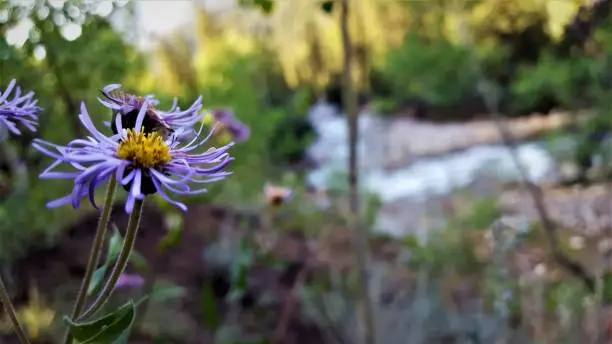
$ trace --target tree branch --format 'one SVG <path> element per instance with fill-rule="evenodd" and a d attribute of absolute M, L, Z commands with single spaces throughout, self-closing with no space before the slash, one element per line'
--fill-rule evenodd
<path fill-rule="evenodd" d="M 591 293 L 596 291 L 596 282 L 594 277 L 578 262 L 566 255 L 560 247 L 557 232 L 557 226 L 551 217 L 545 204 L 544 198 L 540 187 L 531 181 L 525 169 L 518 156 L 515 141 L 510 131 L 508 130 L 503 117 L 499 112 L 499 97 L 496 89 L 482 76 L 477 88 L 479 93 L 482 97 L 489 112 L 492 120 L 500 135 L 503 143 L 508 149 L 514 164 L 518 171 L 521 179 L 521 183 L 531 196 L 539 218 L 544 230 L 554 261 L 573 276 L 581 280 Z M 459 26 L 460 38 L 464 45 L 471 45 L 471 37 L 468 31 L 464 20 L 459 20 Z M 477 61 L 475 59 L 472 67 L 475 74 L 483 76 Z"/>
<path fill-rule="evenodd" d="M 376 339 L 374 309 L 372 302 L 369 296 L 368 241 L 368 232 L 366 227 L 360 225 L 360 208 L 358 188 L 357 152 L 358 132 L 358 103 L 352 80 L 352 44 L 349 29 L 349 0 L 342 0 L 340 4 L 340 26 L 343 49 L 343 107 L 346 111 L 349 135 L 349 143 L 348 190 L 349 204 L 348 225 L 353 234 L 353 248 L 356 258 L 358 281 L 358 319 L 361 342 L 365 344 L 374 344 Z"/>
<path fill-rule="evenodd" d="M 516 144 L 511 133 L 507 129 L 504 122 L 504 118 L 498 113 L 497 98 L 491 91 L 491 87 L 484 82 L 479 85 L 479 91 L 482 95 L 489 111 L 492 119 L 498 130 L 502 139 L 503 144 L 507 147 L 513 161 L 518 171 L 521 178 L 521 184 L 526 188 L 532 199 L 537 213 L 546 235 L 549 246 L 554 259 L 557 263 L 572 275 L 582 280 L 584 284 L 591 292 L 595 292 L 595 288 L 596 284 L 595 280 L 580 263 L 567 256 L 560 247 L 557 232 L 557 226 L 550 216 L 544 200 L 543 193 L 539 186 L 532 182 L 529 177 L 524 166 L 521 162 L 516 151 Z"/>

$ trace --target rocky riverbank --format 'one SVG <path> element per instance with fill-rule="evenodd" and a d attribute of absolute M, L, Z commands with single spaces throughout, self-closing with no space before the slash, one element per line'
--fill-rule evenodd
<path fill-rule="evenodd" d="M 374 226 L 377 230 L 395 235 L 410 232 L 422 232 L 424 228 L 444 226 L 444 210 L 453 202 L 450 194 L 458 190 L 467 189 L 475 192 L 475 197 L 497 197 L 506 183 L 520 180 L 514 161 L 503 144 L 495 122 L 485 120 L 446 124 L 423 122 L 407 117 L 383 117 L 365 110 L 359 117 L 359 131 L 360 139 L 358 143 L 360 182 L 364 189 L 379 196 L 384 203 Z M 565 127 L 571 123 L 573 117 L 567 113 L 556 112 L 545 116 L 539 115 L 505 120 L 505 126 L 517 142 L 516 153 L 531 180 L 538 183 L 558 181 L 560 172 L 549 146 L 537 141 L 525 141 Z M 347 124 L 345 118 L 337 114 L 332 107 L 323 103 L 312 106 L 309 116 L 320 138 L 310 147 L 310 154 L 320 167 L 309 174 L 309 184 L 324 190 L 338 180 L 338 174 L 346 173 L 348 153 Z M 588 114 L 579 114 L 582 119 L 588 118 Z"/>
<path fill-rule="evenodd" d="M 458 123 L 437 123 L 421 121 L 405 116 L 383 117 L 367 109 L 360 114 L 359 125 L 361 141 L 360 149 L 364 155 L 363 167 L 381 166 L 385 169 L 396 169 L 411 163 L 417 159 L 449 154 L 476 146 L 501 144 L 502 142 L 497 126 L 490 120 L 480 120 Z M 333 107 L 324 103 L 316 103 L 311 109 L 309 115 L 310 121 L 315 127 L 321 139 L 312 146 L 310 151 L 314 159 L 320 162 L 326 162 L 347 155 L 342 152 L 346 143 L 347 131 L 345 117 L 336 113 Z M 565 112 L 554 112 L 547 115 L 535 114 L 531 116 L 504 120 L 507 129 L 517 141 L 531 140 L 548 132 L 566 127 L 572 122 L 572 116 Z M 589 116 L 585 113 L 580 113 L 578 117 L 583 119 Z"/>

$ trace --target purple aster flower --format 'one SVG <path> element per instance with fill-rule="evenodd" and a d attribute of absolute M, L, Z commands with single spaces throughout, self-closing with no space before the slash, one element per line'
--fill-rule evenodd
<path fill-rule="evenodd" d="M 212 116 L 215 122 L 219 123 L 231 136 L 235 142 L 243 142 L 247 140 L 250 134 L 250 130 L 249 127 L 235 117 L 234 112 L 229 109 L 216 109 L 211 111 Z"/>
<path fill-rule="evenodd" d="M 160 102 L 152 95 L 141 97 L 119 91 L 121 84 L 109 84 L 101 90 L 103 98 L 97 98 L 101 103 L 112 110 L 115 116 L 122 115 L 122 128 L 134 128 L 139 111 L 146 101 L 148 105 L 143 123 L 144 132 L 161 131 L 168 133 L 180 128 L 192 128 L 194 124 L 201 120 L 203 115 L 198 112 L 202 107 L 200 96 L 187 110 L 182 110 L 177 106 L 178 98 L 173 98 L 173 104 L 169 110 L 162 111 L 155 108 Z M 113 119 L 111 126 L 113 133 L 117 134 L 117 128 Z"/>
<path fill-rule="evenodd" d="M 122 116 L 115 116 L 115 123 L 118 133 L 109 137 L 100 132 L 94 125 L 83 102 L 81 106 L 80 121 L 90 134 L 86 139 L 74 139 L 65 146 L 60 146 L 38 139 L 32 144 L 36 149 L 56 159 L 39 177 L 50 179 L 74 179 L 74 186 L 71 194 L 50 202 L 47 207 L 55 207 L 70 203 L 75 208 L 79 207 L 82 198 L 88 195 L 91 203 L 97 208 L 93 198 L 96 187 L 115 173 L 118 182 L 128 191 L 125 207 L 126 213 L 131 213 L 135 202 L 150 194 L 159 193 L 162 198 L 185 211 L 185 205 L 172 199 L 170 193 L 181 195 L 203 193 L 208 191 L 202 187 L 191 188 L 190 184 L 203 184 L 221 180 L 232 173 L 222 171 L 233 159 L 228 152 L 233 143 L 217 148 L 211 148 L 201 154 L 193 152 L 206 142 L 212 132 L 206 138 L 199 140 L 203 124 L 193 140 L 184 144 L 173 135 L 163 136 L 157 131 L 145 132 L 144 123 L 150 103 L 145 98 L 136 116 L 136 120 L 133 128 L 123 128 Z M 67 172 L 53 171 L 63 162 L 77 171 Z"/>
<path fill-rule="evenodd" d="M 38 114 L 41 110 L 41 108 L 37 106 L 37 100 L 34 99 L 34 93 L 32 92 L 22 95 L 20 87 L 16 86 L 16 81 L 13 79 L 8 85 L 4 92 L 0 92 L 0 126 L 4 126 L 12 133 L 19 136 L 21 133 L 16 124 L 21 124 L 31 131 L 35 133 L 38 119 Z M 10 96 L 12 91 L 14 91 L 11 99 Z"/>
<path fill-rule="evenodd" d="M 117 289 L 122 288 L 141 287 L 144 283 L 144 279 L 142 276 L 135 274 L 130 274 L 124 273 L 122 274 L 121 274 L 115 286 Z"/>

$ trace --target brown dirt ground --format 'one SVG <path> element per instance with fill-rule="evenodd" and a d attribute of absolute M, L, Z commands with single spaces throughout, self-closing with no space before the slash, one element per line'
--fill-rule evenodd
<path fill-rule="evenodd" d="M 210 331 L 205 328 L 201 321 L 202 317 L 199 297 L 204 283 L 211 283 L 218 297 L 217 302 L 222 305 L 222 294 L 227 292 L 227 287 L 222 275 L 203 260 L 203 248 L 212 243 L 218 232 L 221 221 L 228 211 L 220 207 L 202 204 L 192 206 L 185 216 L 181 243 L 165 256 L 157 257 L 155 249 L 158 241 L 166 231 L 162 214 L 152 206 L 146 206 L 137 241 L 136 249 L 146 257 L 149 262 L 154 262 L 154 270 L 159 277 L 173 282 L 187 289 L 187 294 L 179 306 L 180 315 L 187 329 L 182 344 L 201 344 L 212 343 Z M 28 287 L 34 280 L 44 297 L 53 298 L 52 293 L 69 284 L 77 285 L 83 275 L 98 215 L 92 213 L 68 229 L 53 248 L 33 248 L 28 256 L 15 263 L 12 270 L 13 281 L 9 285 L 16 304 L 27 302 L 28 296 Z M 278 321 L 280 309 L 293 283 L 305 251 L 305 241 L 295 236 L 288 236 L 281 247 L 294 247 L 289 253 L 282 254 L 285 259 L 293 260 L 289 267 L 280 271 L 263 267 L 252 270 L 249 285 L 260 286 L 249 291 L 247 295 L 255 299 L 261 290 L 272 291 L 278 300 L 268 311 L 272 314 L 262 330 L 264 332 L 271 331 Z M 308 344 L 323 343 L 320 331 L 316 326 L 304 323 L 296 318 L 290 322 L 288 334 L 282 344 Z M 112 220 L 120 228 L 124 228 L 127 222 L 127 218 L 120 204 L 113 208 Z M 141 344 L 156 343 L 144 334 L 134 333 L 129 343 Z M 14 337 L 0 337 L 0 343 L 15 344 Z M 253 226 L 258 220 L 250 218 L 248 222 Z"/>

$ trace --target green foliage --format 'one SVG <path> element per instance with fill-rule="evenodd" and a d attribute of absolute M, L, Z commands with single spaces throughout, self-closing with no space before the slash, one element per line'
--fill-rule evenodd
<path fill-rule="evenodd" d="M 182 232 L 182 228 L 179 224 L 171 227 L 168 231 L 160 240 L 157 247 L 157 253 L 161 254 L 172 248 L 177 246 L 180 242 Z"/>
<path fill-rule="evenodd" d="M 304 135 L 293 135 L 296 129 L 291 127 L 292 122 L 305 122 L 304 116 L 313 98 L 312 88 L 308 87 L 300 88 L 294 92 L 289 90 L 282 80 L 277 61 L 263 45 L 258 45 L 256 49 L 246 52 L 239 49 L 223 36 L 211 34 L 209 38 L 215 46 L 215 53 L 206 55 L 201 61 L 197 55 L 192 63 L 202 69 L 201 74 L 197 76 L 197 90 L 185 89 L 184 93 L 193 98 L 201 94 L 205 100 L 205 106 L 209 109 L 220 107 L 229 107 L 234 111 L 237 117 L 249 127 L 252 134 L 247 142 L 235 145 L 231 152 L 235 159 L 230 168 L 235 173 L 230 177 L 231 183 L 224 183 L 222 190 L 216 185 L 211 185 L 210 193 L 198 199 L 194 198 L 186 199 L 187 202 L 216 199 L 223 202 L 242 202 L 259 198 L 264 184 L 270 177 L 276 175 L 282 167 L 293 162 L 291 158 L 302 156 L 305 149 L 313 139 L 314 134 L 311 130 Z M 185 74 L 180 65 L 172 64 L 168 68 L 177 69 L 176 74 Z M 221 139 L 214 144 L 222 144 L 227 143 Z M 162 99 L 166 99 L 173 95 L 167 95 Z"/>
<path fill-rule="evenodd" d="M 123 239 L 117 228 L 113 225 L 113 234 L 110 238 L 108 243 L 106 257 L 104 263 L 94 271 L 90 284 L 87 291 L 88 295 L 96 295 L 100 290 L 103 285 L 104 279 L 109 268 L 111 268 L 115 262 L 123 244 Z M 134 250 L 133 250 L 129 258 L 131 263 L 140 269 L 145 269 L 147 264 L 145 259 L 141 254 Z"/>
<path fill-rule="evenodd" d="M 230 299 L 234 301 L 240 299 L 246 291 L 249 271 L 254 264 L 256 258 L 257 258 L 253 248 L 248 244 L 247 240 L 244 238 L 240 241 L 238 250 L 235 252 L 230 269 L 231 290 L 229 295 Z"/>
<path fill-rule="evenodd" d="M 311 125 L 304 116 L 297 116 L 288 116 L 279 122 L 269 139 L 268 145 L 270 152 L 270 163 L 279 166 L 286 166 L 297 165 L 306 158 L 306 148 L 316 139 L 316 133 Z"/>
<path fill-rule="evenodd" d="M 220 326 L 222 322 L 222 318 L 219 310 L 216 304 L 216 299 L 213 292 L 212 286 L 208 283 L 203 286 L 201 294 L 201 304 L 203 316 L 203 322 L 209 329 L 216 330 Z"/>
<path fill-rule="evenodd" d="M 431 272 L 435 274 L 442 274 L 447 271 L 454 271 L 464 274 L 470 274 L 481 271 L 482 273 L 483 265 L 478 259 L 475 254 L 474 242 L 471 241 L 465 232 L 457 228 L 451 228 L 442 230 L 431 236 L 429 241 L 425 244 L 420 243 L 416 237 L 412 236 L 407 236 L 404 240 L 406 248 L 410 250 L 410 266 L 417 268 L 426 268 Z"/>
<path fill-rule="evenodd" d="M 179 299 L 185 296 L 186 292 L 185 288 L 172 283 L 167 281 L 160 280 L 155 282 L 150 293 L 146 297 L 150 298 L 151 301 L 155 303 L 162 303 L 173 300 Z"/>
<path fill-rule="evenodd" d="M 200 92 L 207 101 L 207 108 L 224 107 L 231 107 L 235 112 L 237 117 L 247 125 L 253 133 L 246 143 L 237 145 L 232 148 L 232 154 L 235 158 L 232 168 L 234 174 L 231 178 L 234 182 L 224 184 L 224 199 L 252 199 L 260 195 L 266 176 L 270 172 L 268 168 L 271 155 L 268 139 L 279 122 L 287 113 L 285 109 L 268 107 L 266 101 L 267 93 L 253 87 L 253 83 L 257 84 L 262 77 L 260 73 L 263 56 L 255 54 L 243 54 L 229 48 L 221 59 L 210 61 L 212 73 L 206 76 L 202 81 Z"/>
<path fill-rule="evenodd" d="M 462 228 L 482 230 L 488 229 L 501 215 L 496 199 L 486 198 L 473 201 L 455 220 L 450 223 L 455 223 Z"/>
<path fill-rule="evenodd" d="M 546 54 L 534 65 L 529 65 L 521 66 L 511 86 L 511 93 L 516 102 L 514 105 L 515 109 L 520 113 L 532 108 L 543 98 L 550 97 L 566 107 L 577 107 L 576 103 L 580 95 L 585 95 L 584 82 L 589 82 L 588 77 L 592 68 L 597 68 L 593 61 L 585 58 L 576 58 L 569 60 L 562 60 L 557 58 L 550 54 Z"/>
<path fill-rule="evenodd" d="M 54 12 L 67 10 L 70 5 L 81 5 L 80 2 L 67 2 L 61 10 L 51 9 L 51 14 L 44 19 L 27 11 L 14 9 L 8 12 L 14 15 L 5 23 L 0 23 L 0 35 L 4 36 L 9 29 L 21 19 L 20 15 L 31 16 L 34 25 L 29 39 L 22 48 L 11 47 L 5 39 L 0 39 L 0 70 L 11 73 L 0 73 L 0 88 L 4 87 L 10 79 L 16 78 L 23 90 L 35 90 L 40 105 L 44 110 L 40 117 L 40 130 L 36 135 L 54 142 L 65 143 L 82 129 L 77 117 L 80 101 L 85 102 L 93 118 L 101 120 L 110 114 L 106 111 L 102 111 L 96 100 L 100 88 L 111 82 L 130 83 L 129 74 L 140 74 L 144 66 L 142 57 L 122 39 L 105 18 L 86 14 L 82 27 L 83 34 L 74 41 L 67 41 L 60 35 L 60 26 L 54 23 Z M 26 196 L 12 195 L 0 201 L 0 260 L 12 260 L 22 255 L 30 244 L 50 244 L 60 230 L 74 220 L 79 213 L 66 208 L 46 210 L 45 203 L 69 192 L 69 184 L 56 181 L 38 180 L 38 174 L 51 162 L 46 158 L 41 158 L 40 154 L 29 147 L 33 135 L 26 134 L 12 139 L 29 169 L 29 189 Z M 46 58 L 42 60 L 35 59 L 35 51 L 45 48 Z M 2 3 L 2 5 L 20 7 L 22 2 Z M 36 6 L 46 6 L 46 2 L 41 2 Z"/>
<path fill-rule="evenodd" d="M 68 209 L 61 209 L 57 211 L 50 211 L 46 210 L 45 205 L 53 188 L 49 187 L 41 187 L 36 189 L 36 184 L 30 183 L 35 185 L 29 189 L 27 195 L 16 195 L 2 201 L 2 206 L 0 206 L 0 260 L 7 262 L 23 255 L 28 247 L 36 242 L 39 245 L 48 245 L 53 242 L 55 235 L 64 225 L 68 224 L 66 220 L 74 216 Z"/>
<path fill-rule="evenodd" d="M 513 101 L 513 110 L 522 113 L 533 108 L 544 99 L 550 99 L 556 102 L 561 107 L 568 109 L 574 109 L 588 107 L 600 108 L 599 104 L 608 101 L 609 96 L 605 90 L 609 87 L 610 63 L 612 52 L 609 48 L 612 39 L 610 27 L 610 23 L 604 23 L 597 28 L 588 42 L 590 48 L 583 51 L 577 51 L 569 57 L 561 56 L 554 51 L 548 50 L 543 50 L 537 63 L 517 65 L 517 72 L 512 78 L 510 89 Z"/>
<path fill-rule="evenodd" d="M 73 322 L 67 316 L 63 319 L 69 327 L 70 332 L 79 344 L 116 344 L 127 343 L 128 336 L 135 317 L 136 307 L 133 302 L 128 302 L 123 306 L 112 312 L 98 319 L 87 322 Z"/>
<path fill-rule="evenodd" d="M 547 286 L 546 290 L 545 299 L 546 304 L 545 306 L 548 311 L 554 311 L 563 308 L 567 308 L 572 310 L 576 310 L 580 309 L 584 300 L 588 295 L 588 291 L 586 291 L 583 283 L 575 279 L 568 279 L 566 280 L 556 281 Z"/>
<path fill-rule="evenodd" d="M 157 254 L 164 254 L 176 247 L 180 244 L 182 237 L 182 231 L 184 222 L 183 219 L 182 212 L 172 205 L 164 201 L 162 197 L 157 197 L 155 200 L 159 209 L 161 210 L 165 218 L 164 220 L 166 225 L 167 231 L 159 240 L 156 247 Z"/>
<path fill-rule="evenodd" d="M 413 34 L 408 34 L 401 46 L 389 52 L 383 69 L 383 73 L 388 81 L 392 86 L 394 99 L 399 102 L 414 98 L 422 99 L 432 104 L 442 106 L 451 106 L 474 93 L 477 77 L 475 73 L 471 72 L 473 64 L 472 54 L 468 48 L 459 46 L 443 39 L 430 41 Z"/>
<path fill-rule="evenodd" d="M 602 276 L 602 301 L 604 304 L 608 304 L 612 303 L 612 272 L 608 271 L 606 271 Z"/>
<path fill-rule="evenodd" d="M 270 14 L 274 9 L 275 4 L 274 0 L 239 0 L 239 5 L 242 6 L 249 8 L 250 7 L 256 8 L 260 10 L 265 14 Z"/>

